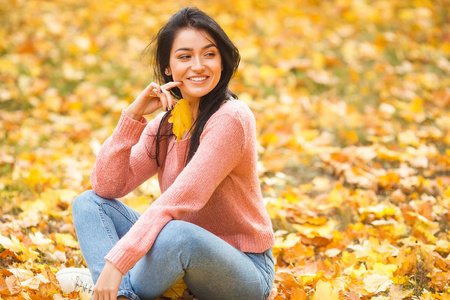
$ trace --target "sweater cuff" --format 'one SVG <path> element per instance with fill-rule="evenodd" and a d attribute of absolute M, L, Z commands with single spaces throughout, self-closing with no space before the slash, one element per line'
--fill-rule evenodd
<path fill-rule="evenodd" d="M 146 119 L 143 116 L 140 122 L 132 119 L 129 117 L 122 111 L 118 124 L 114 130 L 113 135 L 125 136 L 133 140 L 138 140 L 148 123 Z"/>
<path fill-rule="evenodd" d="M 119 269 L 122 273 L 124 275 L 133 267 L 136 262 L 135 260 L 134 262 L 133 256 L 127 255 L 126 251 L 122 249 L 117 247 L 113 247 L 110 251 L 105 257 L 105 259 L 112 263 L 115 267 Z"/>

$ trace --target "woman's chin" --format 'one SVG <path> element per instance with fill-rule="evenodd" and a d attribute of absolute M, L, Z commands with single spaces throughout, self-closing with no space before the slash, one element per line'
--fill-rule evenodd
<path fill-rule="evenodd" d="M 210 92 L 211 91 L 206 92 L 202 91 L 204 92 L 187 93 L 182 93 L 184 99 L 190 100 L 194 100 L 194 101 L 198 100 L 202 97 L 206 95 L 206 94 Z"/>

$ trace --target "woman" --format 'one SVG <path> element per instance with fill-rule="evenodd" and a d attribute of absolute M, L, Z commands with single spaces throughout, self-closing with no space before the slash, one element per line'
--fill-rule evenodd
<path fill-rule="evenodd" d="M 156 36 L 156 73 L 162 85 L 152 82 L 146 88 L 122 114 L 114 133 L 104 143 L 98 155 L 91 177 L 93 191 L 87 191 L 76 198 L 73 204 L 73 218 L 81 250 L 95 284 L 93 299 L 155 299 L 182 278 L 195 296 L 200 299 L 268 299 L 274 280 L 274 264 L 272 254 L 274 239 L 271 223 L 262 200 L 257 171 L 256 134 L 254 117 L 248 107 L 229 91 L 228 84 L 238 67 L 240 57 L 237 49 L 217 23 L 199 9 L 188 7 L 177 12 Z M 123 197 L 155 174 L 157 173 L 162 195 L 141 215 L 114 198 Z M 180 141 L 172 134 L 172 125 L 167 121 L 176 102 L 182 98 L 188 100 L 193 122 L 192 132 L 186 131 Z M 89 278 L 83 277 L 81 270 L 67 269 L 57 273 L 62 285 L 76 273 L 80 285 L 88 285 Z M 165 110 L 148 124 L 143 116 L 160 109 Z"/>

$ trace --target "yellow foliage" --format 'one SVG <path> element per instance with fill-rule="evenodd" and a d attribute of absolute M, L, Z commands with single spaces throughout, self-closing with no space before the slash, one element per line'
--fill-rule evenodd
<path fill-rule="evenodd" d="M 59 233 L 54 233 L 53 235 L 56 243 L 62 245 L 69 247 L 76 248 L 78 248 L 79 247 L 78 242 L 74 239 L 73 235 L 69 234 Z"/>
<path fill-rule="evenodd" d="M 316 285 L 316 290 L 312 297 L 312 300 L 321 300 L 325 299 L 334 300 L 339 300 L 339 294 L 337 291 L 333 290 L 333 288 L 330 282 L 319 280 Z"/>
<path fill-rule="evenodd" d="M 170 289 L 163 293 L 163 296 L 166 297 L 173 298 L 177 298 L 182 296 L 185 289 L 187 289 L 187 287 L 183 280 L 184 279 L 181 279 L 170 288 Z"/>
<path fill-rule="evenodd" d="M 256 114 L 258 169 L 264 201 L 276 233 L 274 249 L 276 269 L 274 300 L 337 299 L 356 299 L 363 298 L 400 300 L 408 297 L 426 299 L 448 299 L 450 236 L 447 225 L 450 221 L 450 153 L 449 108 L 450 64 L 445 1 L 348 1 L 344 0 L 314 1 L 208 1 L 194 3 L 217 20 L 240 49 L 241 65 L 229 88 Z M 51 275 L 63 266 L 82 266 L 83 262 L 71 216 L 71 204 L 76 195 L 90 188 L 90 173 L 101 144 L 111 133 L 123 110 L 148 83 L 147 72 L 136 62 L 141 50 L 173 12 L 190 3 L 184 1 L 90 1 L 70 6 L 64 1 L 24 1 L 3 1 L 1 11 L 5 12 L 0 32 L 0 263 L 7 266 L 0 271 L 0 299 L 90 299 L 87 293 L 63 295 Z M 142 212 L 160 194 L 157 178 L 153 178 L 122 200 Z M 181 99 L 169 118 L 178 141 L 187 136 L 192 126 L 188 100 Z M 180 283 L 164 295 L 174 299 L 182 295 L 187 286 Z M 185 292 L 184 299 L 194 299 Z M 419 282 L 426 276 L 426 285 Z"/>
<path fill-rule="evenodd" d="M 176 136 L 178 141 L 180 141 L 186 131 L 191 131 L 192 121 L 191 112 L 189 108 L 189 101 L 185 99 L 180 99 L 175 106 L 168 121 L 169 123 L 173 123 L 173 132 Z"/>

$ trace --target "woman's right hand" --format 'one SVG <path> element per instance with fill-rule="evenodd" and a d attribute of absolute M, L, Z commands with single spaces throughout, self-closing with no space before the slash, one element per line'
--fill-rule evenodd
<path fill-rule="evenodd" d="M 131 118 L 135 120 L 140 121 L 144 115 L 150 114 L 162 107 L 166 111 L 171 110 L 176 103 L 169 91 L 171 89 L 179 86 L 184 83 L 180 80 L 179 82 L 170 82 L 160 86 L 159 84 L 153 82 L 148 85 L 141 93 L 125 110 L 125 114 Z"/>

